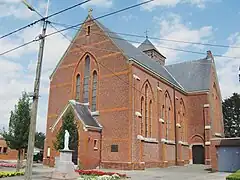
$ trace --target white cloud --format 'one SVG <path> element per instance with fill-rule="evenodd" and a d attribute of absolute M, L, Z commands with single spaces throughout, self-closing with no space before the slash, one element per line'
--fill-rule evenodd
<path fill-rule="evenodd" d="M 163 6 L 164 7 L 174 7 L 179 4 L 188 4 L 193 5 L 199 8 L 205 8 L 206 1 L 207 2 L 211 1 L 209 0 L 156 0 L 151 2 L 147 4 L 145 4 L 141 7 L 146 10 L 151 11 L 157 7 Z M 145 2 L 145 0 L 140 0 L 141 2 Z"/>
<path fill-rule="evenodd" d="M 215 58 L 218 76 L 219 78 L 221 91 L 222 93 L 222 97 L 225 98 L 232 95 L 233 91 L 234 92 L 240 93 L 240 84 L 238 76 L 240 63 L 240 59 L 235 59 L 219 58 Z M 237 33 L 233 33 L 233 34 L 229 36 L 228 40 L 231 46 L 239 46 L 240 48 L 240 34 L 238 31 Z M 239 48 L 228 48 L 226 52 L 222 55 L 225 56 L 236 57 L 240 57 L 240 53 Z"/>
<path fill-rule="evenodd" d="M 91 0 L 91 1 L 86 3 L 85 5 L 84 3 L 82 7 L 87 8 L 93 6 L 97 7 L 106 8 L 112 7 L 113 3 L 113 0 Z"/>
<path fill-rule="evenodd" d="M 181 17 L 178 15 L 172 13 L 163 18 L 154 17 L 155 20 L 159 29 L 159 31 L 156 35 L 163 39 L 174 40 L 186 41 L 195 42 L 208 42 L 208 41 L 212 36 L 213 32 L 213 28 L 210 26 L 205 26 L 201 27 L 198 29 L 194 29 L 189 27 L 183 23 Z M 190 50 L 196 48 L 201 49 L 205 48 L 203 46 L 199 45 L 194 45 L 187 43 L 179 43 L 168 41 L 155 41 L 154 43 L 159 50 L 163 55 L 167 57 L 167 63 L 171 63 L 178 60 L 179 56 L 181 52 L 164 48 L 162 47 L 168 47 L 173 48 Z"/>
<path fill-rule="evenodd" d="M 0 113 L 2 116 L 0 128 L 1 129 L 8 126 L 9 115 L 11 110 L 13 110 L 14 106 L 17 102 L 20 96 L 22 91 L 31 92 L 33 91 L 33 84 L 35 76 L 37 57 L 39 43 L 35 43 L 23 48 L 13 52 L 14 53 L 10 56 L 7 54 L 4 59 L 0 59 L 0 105 L 1 103 Z M 49 76 L 55 66 L 59 60 L 69 44 L 69 41 L 65 39 L 60 33 L 46 38 L 42 71 L 41 83 L 40 88 L 40 99 L 38 112 L 37 129 L 41 131 L 45 131 L 46 122 L 47 104 L 49 88 Z M 41 30 L 40 23 L 30 28 L 28 28 L 19 33 L 15 36 L 10 38 L 2 39 L 0 42 L 0 52 L 1 52 L 10 48 L 18 46 L 18 45 L 36 38 L 40 34 Z M 50 26 L 48 28 L 47 34 L 57 31 Z M 18 60 L 10 61 L 13 57 Z M 62 29 L 62 27 L 57 27 L 58 29 Z M 22 58 L 15 58 L 20 57 Z"/>
<path fill-rule="evenodd" d="M 119 18 L 123 20 L 127 22 L 128 22 L 132 20 L 137 20 L 138 18 L 138 17 L 131 14 L 127 14 L 129 15 L 124 15 Z"/>

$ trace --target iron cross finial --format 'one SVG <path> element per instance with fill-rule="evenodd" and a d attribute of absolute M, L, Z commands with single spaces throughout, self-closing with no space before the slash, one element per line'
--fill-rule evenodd
<path fill-rule="evenodd" d="M 145 31 L 146 37 L 147 40 L 148 38 L 148 30 Z"/>
<path fill-rule="evenodd" d="M 92 16 L 93 9 L 91 7 L 88 11 L 88 15 L 91 16 Z"/>

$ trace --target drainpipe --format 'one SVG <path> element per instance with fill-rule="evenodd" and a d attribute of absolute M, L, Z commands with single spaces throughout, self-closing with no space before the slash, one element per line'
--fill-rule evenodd
<path fill-rule="evenodd" d="M 204 146 L 203 144 L 204 148 L 204 165 L 205 163 L 205 158 L 206 154 L 205 149 L 206 135 L 205 130 L 206 123 L 205 122 L 205 110 L 203 106 L 203 120 L 204 130 L 203 134 L 204 142 Z"/>
<path fill-rule="evenodd" d="M 177 124 L 176 119 L 176 99 L 175 92 L 175 88 L 173 85 L 173 92 L 174 96 L 173 94 L 174 98 L 174 125 L 175 129 L 174 127 L 175 131 L 175 163 L 177 166 L 178 154 L 178 150 L 177 135 L 177 129 L 176 122 Z"/>
<path fill-rule="evenodd" d="M 99 168 L 100 170 L 102 159 L 102 128 L 100 131 L 100 157 L 99 164 Z"/>

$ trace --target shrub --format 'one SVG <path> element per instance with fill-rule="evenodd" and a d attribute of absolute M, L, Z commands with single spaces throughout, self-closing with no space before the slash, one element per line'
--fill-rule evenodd
<path fill-rule="evenodd" d="M 238 170 L 238 171 L 226 177 L 226 180 L 240 180 L 240 170 Z"/>
<path fill-rule="evenodd" d="M 0 178 L 10 177 L 15 176 L 20 176 L 24 175 L 24 172 L 0 172 Z"/>

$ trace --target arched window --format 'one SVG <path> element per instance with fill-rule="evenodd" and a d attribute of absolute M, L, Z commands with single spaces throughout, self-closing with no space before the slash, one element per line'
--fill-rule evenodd
<path fill-rule="evenodd" d="M 84 77 L 83 92 L 83 101 L 84 103 L 88 103 L 89 101 L 89 82 L 90 66 L 90 57 L 88 56 L 86 56 L 85 63 Z"/>
<path fill-rule="evenodd" d="M 76 93 L 75 97 L 76 101 L 79 101 L 80 97 L 80 76 L 79 73 L 76 77 L 76 91 L 75 89 Z"/>
<path fill-rule="evenodd" d="M 149 135 L 151 138 L 152 134 L 152 126 L 151 128 L 152 122 L 152 100 L 150 100 L 149 105 Z"/>
<path fill-rule="evenodd" d="M 141 121 L 141 134 L 142 136 L 144 132 L 143 131 L 143 111 L 144 101 L 144 97 L 141 97 L 141 116 L 142 114 Z"/>
<path fill-rule="evenodd" d="M 96 104 L 97 100 L 97 72 L 95 71 L 93 72 L 92 87 L 92 110 L 93 112 L 97 110 Z"/>
<path fill-rule="evenodd" d="M 146 83 L 145 90 L 145 137 L 147 137 L 148 133 L 148 86 Z"/>

